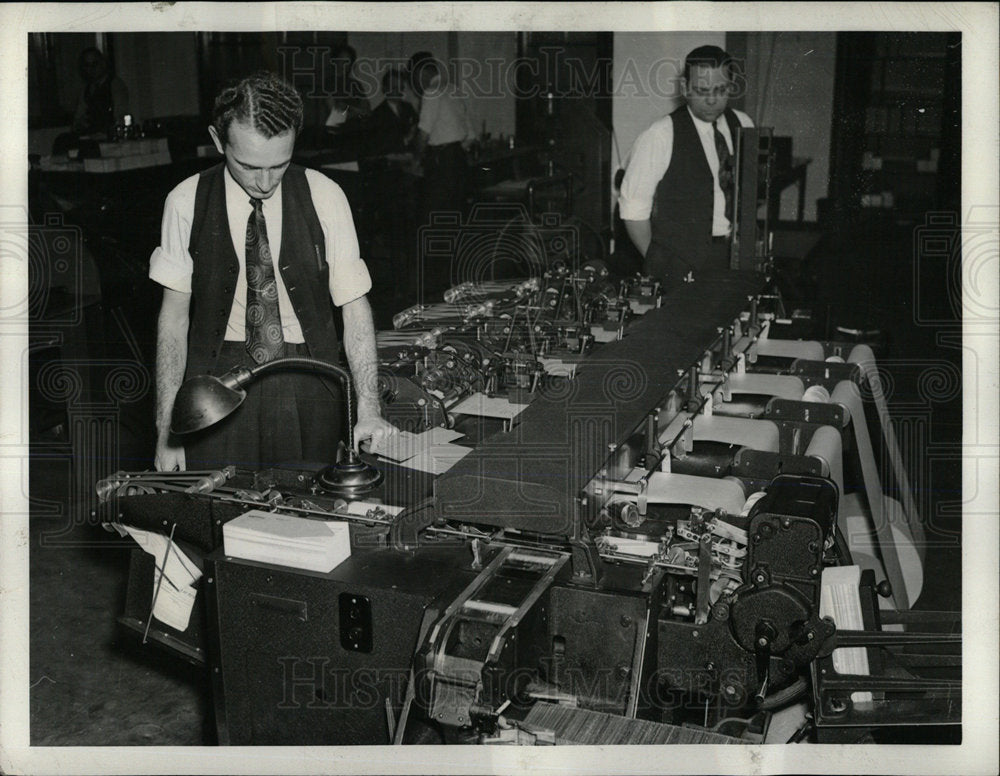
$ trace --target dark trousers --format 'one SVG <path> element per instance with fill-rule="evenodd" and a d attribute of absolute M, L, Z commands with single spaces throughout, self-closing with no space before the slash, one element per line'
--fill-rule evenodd
<path fill-rule="evenodd" d="M 332 380 L 303 372 L 279 371 L 259 378 L 245 388 L 247 395 L 242 405 L 220 422 L 184 439 L 187 470 L 233 466 L 256 469 L 278 466 L 293 466 L 304 463 L 329 463 L 334 461 L 344 425 L 344 407 L 339 386 Z M 243 343 L 226 341 L 220 353 L 220 372 L 236 366 L 254 366 Z M 306 345 L 285 344 L 285 356 L 308 356 Z"/>
<path fill-rule="evenodd" d="M 661 280 L 665 289 L 681 285 L 685 282 L 685 278 L 690 272 L 695 282 L 729 272 L 730 243 L 728 238 L 713 238 L 709 241 L 702 241 L 695 246 L 674 243 L 660 242 L 654 237 L 647 251 L 643 266 L 644 273 Z"/>

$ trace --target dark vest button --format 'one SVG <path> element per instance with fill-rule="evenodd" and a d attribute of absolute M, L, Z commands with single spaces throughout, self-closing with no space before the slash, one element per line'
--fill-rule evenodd
<path fill-rule="evenodd" d="M 227 294 L 231 292 L 232 288 L 228 286 L 226 287 L 224 287 L 223 292 Z"/>
<path fill-rule="evenodd" d="M 213 350 L 211 353 L 211 357 L 214 358 L 217 356 L 217 351 Z"/>
<path fill-rule="evenodd" d="M 238 268 L 234 266 L 230 266 L 228 269 L 229 274 L 237 274 L 238 270 Z"/>

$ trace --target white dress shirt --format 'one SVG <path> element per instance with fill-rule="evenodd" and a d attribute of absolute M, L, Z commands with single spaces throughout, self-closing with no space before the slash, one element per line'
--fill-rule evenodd
<path fill-rule="evenodd" d="M 366 294 L 371 289 L 371 279 L 365 262 L 360 258 L 358 242 L 348 200 L 339 186 L 321 173 L 307 168 L 305 173 L 312 199 L 325 239 L 325 258 L 330 267 L 329 288 L 334 304 L 341 306 Z M 182 293 L 190 293 L 194 261 L 188 251 L 199 175 L 193 175 L 173 189 L 166 199 L 161 228 L 161 242 L 150 258 L 149 277 L 164 286 Z M 224 173 L 226 205 L 231 239 L 239 265 L 239 273 L 225 338 L 231 341 L 245 341 L 246 273 L 246 230 L 252 207 L 249 196 L 232 177 L 227 168 Z M 282 185 L 280 183 L 274 194 L 262 203 L 278 292 L 278 302 L 284 338 L 287 343 L 304 343 L 304 338 L 278 267 L 282 237 Z"/>
<path fill-rule="evenodd" d="M 644 221 L 650 218 L 656 189 L 669 167 L 673 149 L 674 131 L 672 117 L 668 115 L 653 124 L 639 136 L 632 149 L 620 191 L 619 202 L 621 219 Z M 725 197 L 718 180 L 719 161 L 714 138 L 712 123 L 703 121 L 690 114 L 702 144 L 706 159 L 713 175 L 714 185 L 713 216 L 712 236 L 727 236 L 732 228 L 725 215 Z M 723 114 L 716 122 L 732 153 L 736 147 L 727 122 Z M 748 115 L 740 111 L 734 111 L 741 125 L 745 127 L 753 127 L 753 122 Z"/>
<path fill-rule="evenodd" d="M 428 135 L 428 146 L 439 146 L 474 138 L 474 134 L 467 115 L 464 102 L 456 96 L 450 84 L 442 84 L 440 76 L 435 76 L 421 98 L 418 129 Z"/>

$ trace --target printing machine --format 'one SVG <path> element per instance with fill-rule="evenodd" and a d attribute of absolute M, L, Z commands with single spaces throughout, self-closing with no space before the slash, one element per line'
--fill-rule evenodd
<path fill-rule="evenodd" d="M 121 472 L 97 485 L 105 523 L 148 543 L 134 554 L 124 625 L 204 666 L 210 675 L 220 744 L 336 744 L 443 743 L 538 744 L 844 742 L 899 725 L 961 723 L 959 615 L 911 610 L 921 588 L 924 537 L 881 391 L 873 352 L 863 344 L 802 339 L 809 321 L 787 311 L 773 284 L 747 272 L 664 292 L 648 277 L 614 280 L 599 263 L 578 271 L 556 266 L 535 278 L 458 286 L 439 304 L 405 310 L 378 340 L 386 417 L 411 432 L 466 431 L 475 448 L 441 475 L 378 459 L 383 482 L 368 494 L 326 492 L 314 469 L 223 470 L 208 472 Z M 225 525 L 249 512 L 292 517 L 296 526 L 347 525 L 351 555 L 325 572 L 235 554 Z M 460 409 L 471 395 L 506 398 L 527 408 L 501 423 L 471 416 Z M 178 588 L 167 567 L 180 562 L 189 575 L 190 589 Z M 179 599 L 195 601 L 178 620 Z"/>

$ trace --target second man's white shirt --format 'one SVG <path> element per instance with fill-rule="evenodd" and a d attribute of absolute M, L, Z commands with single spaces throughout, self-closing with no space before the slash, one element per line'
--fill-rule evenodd
<path fill-rule="evenodd" d="M 634 144 L 619 195 L 620 217 L 625 220 L 645 221 L 650 218 L 656 188 L 668 169 L 672 156 L 674 140 L 673 118 L 669 115 L 657 121 L 641 134 Z M 725 198 L 718 181 L 719 160 L 715 143 L 712 123 L 703 121 L 690 114 L 702 144 L 707 162 L 712 172 L 714 181 L 713 216 L 712 236 L 728 236 L 731 226 L 725 215 Z M 723 114 L 716 122 L 732 153 L 735 149 L 735 144 L 730 132 L 728 124 Z M 741 125 L 745 127 L 752 127 L 753 123 L 748 115 L 740 111 L 734 111 Z"/>

